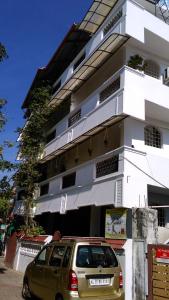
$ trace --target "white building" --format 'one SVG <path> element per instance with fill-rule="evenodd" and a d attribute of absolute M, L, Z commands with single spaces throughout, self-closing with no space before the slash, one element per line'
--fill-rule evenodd
<path fill-rule="evenodd" d="M 40 184 L 40 196 L 37 200 L 36 215 L 37 220 L 51 233 L 56 229 L 60 229 L 64 234 L 78 235 L 104 235 L 105 227 L 105 212 L 107 208 L 157 207 L 158 211 L 159 226 L 169 228 L 169 222 L 169 56 L 169 40 L 168 9 L 165 3 L 140 0 L 135 1 L 131 0 L 100 0 L 93 3 L 80 25 L 73 26 L 47 66 L 38 70 L 31 88 L 35 87 L 39 79 L 52 79 L 54 91 L 50 104 L 65 105 L 65 112 L 61 120 L 57 121 L 46 134 L 46 144 L 41 162 L 44 170 L 44 179 Z M 23 104 L 23 108 L 28 108 L 31 100 L 29 92 Z"/>

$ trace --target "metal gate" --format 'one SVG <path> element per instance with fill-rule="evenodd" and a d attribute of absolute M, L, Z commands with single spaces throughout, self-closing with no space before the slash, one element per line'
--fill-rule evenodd
<path fill-rule="evenodd" d="M 148 300 L 165 300 L 169 299 L 169 245 L 148 245 Z"/>

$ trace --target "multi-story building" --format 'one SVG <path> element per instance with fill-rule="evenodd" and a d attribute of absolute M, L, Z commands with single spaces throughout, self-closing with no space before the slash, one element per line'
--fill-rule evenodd
<path fill-rule="evenodd" d="M 169 40 L 168 11 L 166 5 L 152 1 L 139 0 L 135 1 L 127 0 L 123 1 L 102 0 L 94 1 L 81 23 L 72 27 L 46 67 L 38 70 L 29 92 L 22 107 L 28 109 L 31 101 L 30 92 L 40 80 L 50 80 L 53 85 L 53 95 L 49 103 L 64 107 L 63 117 L 53 125 L 46 133 L 46 142 L 41 162 L 44 172 L 43 180 L 40 184 L 40 196 L 37 200 L 36 215 L 39 222 L 51 233 L 54 229 L 60 229 L 64 234 L 98 235 L 104 234 L 105 226 L 105 208 L 120 207 L 157 207 L 159 214 L 159 225 L 167 227 L 169 222 L 169 188 L 169 103 L 168 99 L 169 89 L 169 58 L 168 54 Z"/>
<path fill-rule="evenodd" d="M 28 110 L 31 99 L 30 92 L 40 80 L 50 80 L 53 85 L 53 95 L 48 105 L 54 104 L 62 108 L 62 117 L 54 123 L 46 133 L 46 142 L 43 155 L 40 160 L 43 171 L 43 179 L 40 183 L 40 195 L 37 201 L 35 217 L 48 233 L 52 233 L 59 228 L 64 235 L 104 235 L 105 229 L 105 213 L 107 208 L 155 207 L 158 211 L 158 221 L 160 227 L 169 228 L 169 102 L 168 98 L 169 92 L 169 16 L 166 1 L 122 0 L 101 0 L 94 1 L 81 23 L 72 27 L 46 67 L 38 71 L 22 107 Z M 132 299 L 131 290 L 127 299 Z"/>

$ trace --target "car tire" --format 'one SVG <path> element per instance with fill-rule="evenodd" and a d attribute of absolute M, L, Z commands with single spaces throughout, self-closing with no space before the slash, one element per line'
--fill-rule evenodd
<path fill-rule="evenodd" d="M 28 281 L 27 279 L 24 279 L 23 284 L 22 291 L 22 295 L 23 299 L 30 300 L 32 299 L 32 297 L 29 286 Z"/>
<path fill-rule="evenodd" d="M 60 295 L 56 295 L 55 300 L 64 300 L 62 296 Z"/>

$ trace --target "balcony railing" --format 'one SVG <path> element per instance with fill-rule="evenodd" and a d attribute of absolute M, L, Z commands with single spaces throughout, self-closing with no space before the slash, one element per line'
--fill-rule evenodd
<path fill-rule="evenodd" d="M 121 108 L 122 99 L 122 95 L 121 78 L 123 72 L 123 68 L 116 73 L 85 100 L 84 100 L 82 104 L 77 107 L 75 113 L 72 112 L 58 123 L 56 127 L 57 136 L 45 147 L 45 156 L 49 155 L 54 151 L 70 142 L 77 138 L 89 130 L 120 112 Z"/>
<path fill-rule="evenodd" d="M 45 193 L 41 193 L 40 196 L 46 197 L 55 194 L 60 193 L 66 189 L 71 189 L 78 188 L 89 184 L 93 184 L 97 179 L 97 182 L 102 179 L 108 177 L 116 175 L 122 173 L 123 169 L 123 165 L 120 158 L 123 152 L 123 147 L 121 147 L 115 150 L 114 150 L 108 154 L 104 154 L 103 156 L 98 157 L 98 158 L 83 164 L 77 167 L 67 171 L 45 181 L 40 183 L 40 190 L 44 192 L 45 189 Z"/>
<path fill-rule="evenodd" d="M 76 70 L 81 64 L 84 60 L 89 58 L 92 53 L 96 50 L 98 46 L 102 44 L 107 38 L 107 37 L 113 33 L 118 33 L 116 34 L 125 35 L 124 30 L 125 26 L 120 25 L 120 23 L 124 23 L 125 19 L 125 14 L 123 9 L 124 5 L 123 5 L 116 11 L 112 10 L 112 11 L 109 16 L 105 21 L 97 32 L 90 40 L 81 52 L 78 58 L 76 57 L 69 66 L 64 72 L 57 80 L 54 86 L 54 90 L 55 92 L 53 96 L 55 98 L 56 95 L 59 91 L 58 87 L 61 82 L 60 89 L 67 82 L 69 81 Z"/>

